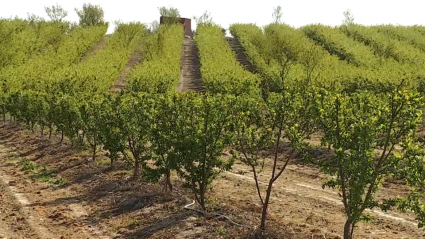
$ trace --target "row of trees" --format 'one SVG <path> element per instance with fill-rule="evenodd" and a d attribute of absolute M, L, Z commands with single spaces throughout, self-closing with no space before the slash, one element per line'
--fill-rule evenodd
<path fill-rule="evenodd" d="M 84 3 L 82 9 L 75 8 L 75 12 L 76 12 L 79 18 L 79 25 L 83 27 L 89 26 L 103 25 L 107 23 L 104 20 L 104 11 L 99 5 L 95 5 L 88 3 Z M 57 4 L 55 5 L 45 7 L 45 11 L 48 16 L 52 22 L 64 22 L 64 20 L 68 15 L 68 11 L 61 7 L 61 6 Z M 28 20 L 33 22 L 37 22 L 44 21 L 44 19 L 33 14 L 28 14 Z"/>
<path fill-rule="evenodd" d="M 244 155 L 243 161 L 251 166 L 263 212 L 260 229 L 264 232 L 268 206 L 273 185 L 284 172 L 287 164 L 297 152 L 302 155 L 305 161 L 318 166 L 331 177 L 322 186 L 340 189 L 347 219 L 344 229 L 344 238 L 352 238 L 355 226 L 361 221 L 372 219 L 364 210 L 378 207 L 387 211 L 392 205 L 402 210 L 409 208 L 416 213 L 420 228 L 423 226 L 424 204 L 423 199 L 424 193 L 423 182 L 425 174 L 421 174 L 425 167 L 422 147 L 416 141 L 415 134 L 422 115 L 420 110 L 425 99 L 408 82 L 414 79 L 395 79 L 388 76 L 378 80 L 365 82 L 361 85 L 358 78 L 354 88 L 339 78 L 332 79 L 322 75 L 327 71 L 323 66 L 329 58 L 328 53 L 314 47 L 305 47 L 311 44 L 294 30 L 289 38 L 290 27 L 274 23 L 264 28 L 264 33 L 256 31 L 253 25 L 234 24 L 230 29 L 239 39 L 250 59 L 259 63 L 257 69 L 266 83 L 262 87 L 262 98 L 266 104 L 277 99 L 279 107 L 273 110 L 250 111 L 249 117 L 252 121 L 245 129 L 251 134 L 246 138 L 248 142 L 240 142 L 238 149 Z M 274 135 L 275 143 L 273 165 L 268 186 L 264 195 L 256 176 L 263 165 L 257 153 L 265 147 L 261 144 L 270 135 Z M 411 194 L 404 198 L 392 198 L 379 201 L 375 195 L 383 181 L 393 177 L 403 179 L 411 186 Z M 308 153 L 312 146 L 305 143 L 305 139 L 314 132 L 320 132 L 322 146 L 326 146 L 331 153 L 331 158 L 325 161 L 316 159 Z M 290 146 L 282 161 L 278 153 L 283 142 L 289 142 Z M 268 112 L 275 112 L 276 116 L 267 120 Z M 330 67 L 341 63 L 332 60 Z M 327 87 L 329 80 L 333 81 L 333 87 Z M 335 87 L 338 83 L 342 87 Z"/>
<path fill-rule="evenodd" d="M 223 171 L 229 170 L 237 157 L 252 169 L 260 202 L 263 206 L 260 229 L 265 232 L 273 185 L 283 174 L 290 160 L 301 155 L 305 162 L 319 165 L 323 171 L 333 176 L 324 186 L 335 187 L 341 190 L 347 220 L 344 232 L 346 238 L 351 238 L 355 225 L 362 220 L 370 220 L 370 215 L 365 214 L 365 210 L 377 207 L 388 209 L 392 206 L 415 211 L 422 226 L 424 213 L 420 200 L 424 179 L 423 149 L 415 142 L 415 132 L 421 117 L 420 109 L 423 99 L 419 94 L 405 90 L 402 84 L 389 86 L 380 93 L 363 91 L 347 94 L 337 94 L 319 88 L 307 89 L 296 84 L 292 85 L 285 82 L 285 87 L 279 92 L 271 92 L 267 100 L 263 100 L 259 95 L 243 94 L 236 96 L 229 94 L 215 94 L 175 93 L 153 94 L 129 92 L 118 95 L 105 94 L 83 99 L 67 95 L 57 96 L 28 91 L 12 94 L 7 97 L 6 109 L 16 120 L 24 122 L 32 128 L 37 124 L 43 127 L 55 128 L 75 143 L 86 143 L 92 147 L 94 159 L 100 146 L 107 151 L 112 163 L 121 157 L 134 167 L 134 176 L 141 175 L 156 182 L 163 176 L 166 188 L 172 190 L 172 184 L 170 179 L 171 171 L 176 171 L 184 180 L 185 186 L 191 189 L 196 200 L 203 210 L 207 210 L 207 193 L 213 180 Z M 380 201 L 376 199 L 375 194 L 384 180 L 395 175 L 406 179 L 412 186 L 412 194 L 407 198 L 397 198 Z M 332 150 L 332 157 L 327 161 L 316 160 L 310 153 L 312 147 L 304 140 L 317 131 L 323 132 L 322 143 Z M 272 169 L 269 182 L 264 193 L 257 177 L 263 165 L 259 152 L 271 148 L 273 152 Z M 220 156 L 227 147 L 235 147 L 234 158 L 224 159 Z M 281 156 L 284 142 L 289 142 L 289 150 Z M 147 163 L 153 159 L 154 168 Z"/>
<path fill-rule="evenodd" d="M 403 210 L 410 209 L 416 213 L 420 227 L 424 224 L 425 214 L 423 202 L 425 168 L 423 150 L 415 141 L 415 133 L 421 117 L 420 109 L 423 105 L 423 97 L 401 80 L 384 80 L 370 87 L 349 90 L 329 87 L 317 81 L 319 74 L 329 65 L 322 63 L 330 58 L 324 51 L 314 47 L 304 47 L 309 43 L 298 34 L 292 39 L 287 37 L 291 31 L 287 26 L 273 24 L 266 28 L 266 35 L 258 38 L 258 45 L 243 41 L 248 53 L 250 47 L 258 46 L 258 62 L 262 62 L 261 85 L 257 76 L 245 74 L 240 70 L 227 46 L 219 27 L 211 24 L 206 17 L 206 23 L 200 26 L 197 39 L 203 65 L 205 75 L 212 86 L 206 94 L 172 92 L 179 59 L 175 52 L 178 45 L 171 44 L 163 45 L 165 36 L 171 32 L 181 35 L 182 27 L 166 26 L 149 40 L 150 64 L 141 65 L 144 74 L 134 76 L 126 90 L 118 94 L 100 92 L 90 86 L 104 87 L 104 79 L 81 79 L 72 84 L 66 79 L 49 82 L 46 88 L 59 90 L 49 91 L 32 87 L 14 89 L 1 95 L 3 112 L 34 129 L 35 124 L 41 126 L 42 132 L 47 127 L 51 133 L 56 130 L 76 144 L 86 144 L 90 146 L 95 158 L 100 147 L 107 151 L 113 165 L 115 161 L 121 158 L 133 166 L 135 176 L 140 175 L 154 181 L 165 178 L 165 188 L 172 190 L 171 172 L 176 171 L 184 180 L 185 186 L 191 189 L 196 200 L 203 210 L 208 210 L 208 192 L 214 179 L 222 172 L 231 168 L 235 159 L 239 159 L 251 168 L 262 209 L 260 231 L 266 233 L 266 224 L 274 184 L 285 172 L 286 167 L 293 158 L 300 157 L 307 163 L 316 164 L 332 178 L 323 185 L 340 189 L 347 219 L 344 234 L 344 238 L 352 238 L 355 226 L 362 220 L 371 219 L 364 210 L 379 207 L 386 210 L 394 206 Z M 396 176 L 406 179 L 412 190 L 408 197 L 377 200 L 375 194 L 384 180 Z M 332 157 L 326 161 L 317 160 L 311 153 L 313 146 L 306 143 L 306 139 L 314 132 L 322 132 L 322 144 L 330 150 Z M 272 149 L 272 169 L 264 192 L 258 180 L 258 175 L 264 166 L 263 160 L 259 155 L 260 151 Z M 229 147 L 234 149 L 233 158 L 223 159 L 220 155 Z M 145 88 L 154 87 L 148 81 L 160 82 L 160 92 Z M 172 64 L 174 68 L 162 76 L 157 74 Z M 212 57 L 222 57 L 223 62 L 216 62 Z M 39 79 L 38 85 L 43 85 L 44 79 Z M 154 167 L 147 163 L 153 159 Z M 282 154 L 282 149 L 289 149 Z"/>

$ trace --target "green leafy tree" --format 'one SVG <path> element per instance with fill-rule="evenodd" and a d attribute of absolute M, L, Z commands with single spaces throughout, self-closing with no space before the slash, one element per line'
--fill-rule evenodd
<path fill-rule="evenodd" d="M 138 94 L 129 94 L 124 96 L 122 100 L 122 114 L 125 119 L 123 127 L 123 132 L 127 141 L 127 145 L 126 145 L 132 156 L 134 169 L 133 176 L 135 177 L 139 176 L 140 168 L 145 167 L 146 161 L 151 159 L 151 143 L 149 142 L 150 128 L 150 111 L 153 101 L 149 95 L 144 93 Z"/>
<path fill-rule="evenodd" d="M 133 42 L 134 41 L 141 38 L 142 33 L 141 29 L 143 29 L 147 27 L 143 24 L 139 22 L 134 22 L 123 24 L 122 22 L 116 21 L 115 24 L 115 32 L 121 37 L 121 41 L 120 41 L 124 46 L 128 48 Z"/>
<path fill-rule="evenodd" d="M 396 145 L 401 145 L 412 141 L 421 115 L 419 109 L 422 105 L 420 96 L 416 93 L 403 90 L 400 85 L 382 93 L 366 92 L 357 92 L 350 95 L 346 94 L 333 94 L 326 91 L 319 95 L 320 99 L 317 104 L 317 112 L 324 135 L 321 142 L 325 145 L 331 145 L 333 152 L 332 159 L 319 164 L 323 171 L 336 177 L 326 182 L 323 186 L 336 187 L 341 191 L 343 204 L 347 218 L 344 229 L 344 239 L 352 238 L 355 226 L 359 221 L 370 220 L 371 216 L 364 213 L 366 209 L 372 209 L 383 204 L 375 198 L 375 194 L 384 180 L 398 171 L 405 160 L 409 161 L 412 152 L 405 148 L 397 149 Z"/>
<path fill-rule="evenodd" d="M 178 132 L 180 128 L 178 127 L 177 123 L 180 119 L 181 115 L 178 110 L 182 107 L 181 103 L 178 99 L 178 95 L 174 93 L 168 94 L 160 94 L 156 95 L 150 116 L 150 137 L 152 145 L 152 157 L 155 166 L 154 169 L 148 167 L 146 172 L 150 180 L 158 181 L 161 176 L 165 175 L 165 189 L 172 191 L 171 175 L 171 171 L 176 169 L 180 166 L 179 157 L 180 153 L 177 146 L 179 141 Z"/>
<path fill-rule="evenodd" d="M 104 19 L 104 10 L 98 5 L 93 5 L 89 3 L 87 5 L 86 2 L 81 10 L 75 8 L 75 10 L 80 19 L 79 20 L 79 25 L 82 26 L 90 26 L 101 25 L 105 24 Z"/>
<path fill-rule="evenodd" d="M 50 7 L 45 7 L 45 10 L 47 14 L 51 20 L 51 21 L 58 22 L 62 22 L 62 21 L 68 14 L 68 12 L 60 6 L 57 4 Z"/>
<path fill-rule="evenodd" d="M 299 42 L 287 39 L 282 33 L 283 25 L 273 24 L 266 28 L 266 36 L 270 44 L 265 54 L 271 59 L 266 65 L 275 70 L 270 74 L 262 76 L 273 86 L 262 89 L 262 97 L 258 96 L 251 99 L 242 99 L 237 112 L 237 129 L 236 148 L 242 153 L 241 160 L 251 168 L 256 185 L 257 192 L 262 206 L 261 220 L 259 229 L 262 234 L 266 233 L 266 224 L 273 185 L 283 174 L 288 164 L 297 154 L 307 157 L 306 150 L 310 147 L 305 141 L 315 130 L 315 119 L 311 116 L 314 111 L 312 104 L 315 100 L 314 87 L 310 86 L 317 65 L 321 60 L 320 54 L 312 49 L 302 49 Z M 265 161 L 262 162 L 258 152 L 271 147 L 273 156 L 272 167 L 265 192 L 263 192 L 258 181 L 258 173 L 264 169 Z M 298 79 L 293 79 L 288 76 L 294 64 L 301 64 L 305 73 Z M 284 141 L 289 143 L 289 150 L 280 155 Z M 283 163 L 279 163 L 284 156 Z"/>
<path fill-rule="evenodd" d="M 177 126 L 177 131 L 176 136 L 178 140 L 176 148 L 181 165 L 178 169 L 178 173 L 185 181 L 184 186 L 190 188 L 194 194 L 196 200 L 204 211 L 206 209 L 206 194 L 214 179 L 223 171 L 229 170 L 233 164 L 233 159 L 227 160 L 221 158 L 222 152 L 230 143 L 232 132 L 229 128 L 232 124 L 232 106 L 235 102 L 235 98 L 230 95 L 199 95 L 191 93 L 178 95 L 176 106 L 178 117 L 176 122 Z"/>
<path fill-rule="evenodd" d="M 195 19 L 196 24 L 199 25 L 203 24 L 204 25 L 210 26 L 214 25 L 213 18 L 212 20 L 211 13 L 207 11 L 205 11 L 202 15 L 198 17 L 194 16 L 193 15 L 193 19 Z"/>
<path fill-rule="evenodd" d="M 273 9 L 272 18 L 273 16 L 273 23 L 281 23 L 281 19 L 282 15 L 283 15 L 281 6 L 277 6 L 277 7 Z"/>
<path fill-rule="evenodd" d="M 82 121 L 82 130 L 87 141 L 92 150 L 92 159 L 95 160 L 96 156 L 97 148 L 101 142 L 101 132 L 99 126 L 101 123 L 102 119 L 100 118 L 102 114 L 103 108 L 101 108 L 103 100 L 101 94 L 100 96 L 96 96 L 83 100 L 79 108 Z"/>
<path fill-rule="evenodd" d="M 177 23 L 177 19 L 181 17 L 178 9 L 173 7 L 168 7 L 162 6 L 164 7 L 159 7 L 158 9 L 161 17 L 164 17 L 164 23 L 168 25 Z"/>
<path fill-rule="evenodd" d="M 101 113 L 98 127 L 100 132 L 100 139 L 104 149 L 108 151 L 109 157 L 111 161 L 110 168 L 114 168 L 114 162 L 119 159 L 120 152 L 127 161 L 129 158 L 126 153 L 126 144 L 127 140 L 125 132 L 125 119 L 123 116 L 121 101 L 122 95 L 113 96 L 115 95 L 107 94 L 100 107 L 102 109 Z"/>
<path fill-rule="evenodd" d="M 343 24 L 344 25 L 349 25 L 354 24 L 354 16 L 351 11 L 352 10 L 347 9 L 347 10 L 343 12 L 344 17 Z"/>
<path fill-rule="evenodd" d="M 159 29 L 159 27 L 160 23 L 156 20 L 152 21 L 149 25 L 149 32 L 152 33 L 156 33 Z"/>

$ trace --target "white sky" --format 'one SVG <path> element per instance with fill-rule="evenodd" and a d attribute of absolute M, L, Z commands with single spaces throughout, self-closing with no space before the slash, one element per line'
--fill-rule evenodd
<path fill-rule="evenodd" d="M 121 0 L 115 1 L 104 0 L 0 0 L 0 18 L 6 18 L 17 16 L 25 19 L 29 12 L 48 19 L 43 6 L 50 6 L 57 3 L 68 11 L 67 21 L 79 21 L 74 8 L 81 8 L 84 3 L 98 4 L 105 10 L 105 20 L 111 23 L 116 20 L 129 21 L 139 21 L 143 23 L 148 23 L 159 19 L 158 7 L 165 6 L 171 6 L 179 9 L 182 17 L 189 18 L 202 15 L 205 10 L 209 11 L 215 22 L 226 28 L 233 23 L 255 23 L 261 26 L 268 24 L 272 21 L 273 8 L 280 5 L 283 11 L 282 21 L 290 25 L 297 27 L 313 23 L 320 23 L 328 25 L 338 25 L 342 23 L 344 10 L 350 9 L 355 18 L 355 23 L 370 25 L 378 24 L 425 25 L 425 0 L 297 0 L 264 0 L 260 1 L 248 0 L 163 0 Z M 114 29 L 111 25 L 109 32 Z M 191 28 L 195 28 L 194 21 Z"/>

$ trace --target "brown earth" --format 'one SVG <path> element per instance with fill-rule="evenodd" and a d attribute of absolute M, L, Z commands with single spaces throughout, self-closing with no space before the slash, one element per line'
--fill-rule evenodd
<path fill-rule="evenodd" d="M 184 206 L 192 202 L 190 193 L 181 187 L 181 181 L 175 176 L 173 181 L 175 190 L 171 193 L 163 192 L 163 184 L 154 184 L 130 177 L 132 171 L 124 162 L 119 162 L 113 170 L 109 169 L 107 157 L 101 154 L 93 161 L 88 150 L 82 150 L 72 146 L 69 142 L 59 143 L 59 137 L 54 136 L 49 139 L 7 122 L 0 127 L 0 191 L 0 238 L 143 238 L 242 238 L 251 233 L 252 229 L 237 226 L 226 220 L 211 216 L 205 218 L 192 211 L 185 210 Z M 327 177 L 317 169 L 300 163 L 295 160 L 276 183 L 273 190 L 268 227 L 280 238 L 340 238 L 345 219 L 338 191 L 321 189 L 321 184 Z M 253 228 L 259 224 L 260 207 L 258 198 L 250 172 L 243 164 L 237 163 L 231 172 L 224 173 L 214 183 L 213 189 L 209 194 L 208 208 L 212 211 L 222 213 L 234 221 Z M 393 212 L 384 213 L 378 210 L 371 212 L 375 219 L 372 223 L 360 224 L 355 233 L 356 238 L 424 238 L 425 233 L 417 228 L 412 215 Z M 407 189 L 403 184 L 386 183 L 378 196 L 385 197 L 403 195 Z M 268 163 L 260 178 L 262 188 L 268 180 L 266 175 L 271 171 L 269 159 Z M 34 170 L 21 171 L 24 159 L 39 166 Z M 46 172 L 53 173 L 43 182 L 35 177 L 44 166 Z M 328 157 L 326 149 L 317 153 L 318 157 Z"/>
<path fill-rule="evenodd" d="M 192 39 L 184 38 L 182 50 L 180 63 L 181 69 L 181 73 L 180 80 L 176 88 L 176 92 L 188 92 L 186 91 L 205 92 L 205 86 L 201 79 L 200 65 L 200 60 L 198 54 L 198 49 L 194 40 Z"/>
<path fill-rule="evenodd" d="M 87 51 L 88 52 L 81 57 L 81 62 L 85 61 L 87 58 L 91 57 L 96 54 L 96 52 L 104 48 L 106 45 L 109 38 L 109 35 L 106 35 L 102 37 L 99 42 L 96 43 Z"/>
<path fill-rule="evenodd" d="M 120 75 L 114 85 L 110 90 L 111 92 L 115 92 L 119 91 L 125 87 L 126 79 L 127 76 L 134 67 L 140 63 L 141 63 L 142 59 L 143 59 L 141 54 L 137 49 L 130 57 L 126 65 L 122 71 Z"/>

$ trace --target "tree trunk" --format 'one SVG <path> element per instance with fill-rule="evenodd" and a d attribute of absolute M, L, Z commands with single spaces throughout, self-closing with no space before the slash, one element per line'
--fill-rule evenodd
<path fill-rule="evenodd" d="M 51 125 L 49 128 L 49 139 L 51 139 L 53 128 Z"/>
<path fill-rule="evenodd" d="M 64 130 L 61 130 L 61 138 L 60 142 L 62 143 L 64 138 Z"/>
<path fill-rule="evenodd" d="M 110 169 L 113 169 L 114 167 L 114 160 L 112 156 L 110 159 Z"/>
<path fill-rule="evenodd" d="M 270 197 L 272 189 L 273 182 L 271 181 L 274 179 L 271 179 L 268 186 L 266 193 L 266 197 L 264 203 L 263 202 L 262 213 L 261 222 L 260 226 L 260 230 L 263 232 L 265 232 L 266 228 L 266 224 L 267 216 L 268 212 L 267 212 L 269 204 Z"/>
<path fill-rule="evenodd" d="M 45 136 L 44 135 L 44 125 L 42 125 L 41 128 L 41 137 Z"/>
<path fill-rule="evenodd" d="M 96 155 L 96 150 L 97 146 L 95 143 L 92 148 L 93 149 L 93 153 L 92 157 L 93 161 L 95 161 Z"/>
<path fill-rule="evenodd" d="M 206 211 L 205 202 L 205 189 L 204 191 L 203 186 L 201 186 L 200 189 L 200 205 L 203 211 Z"/>
<path fill-rule="evenodd" d="M 138 157 L 134 157 L 134 162 L 135 160 L 134 165 L 134 170 L 133 177 L 136 178 L 139 174 L 139 159 Z"/>
<path fill-rule="evenodd" d="M 344 239 L 352 239 L 352 235 L 354 230 L 354 226 L 351 220 L 349 219 L 347 219 L 347 220 L 344 227 Z"/>
<path fill-rule="evenodd" d="M 170 170 L 168 170 L 166 174 L 166 189 L 169 189 L 171 193 L 172 190 L 171 177 L 170 173 L 171 174 Z"/>

